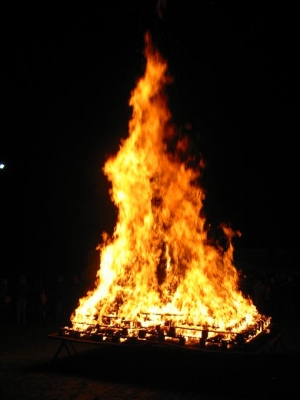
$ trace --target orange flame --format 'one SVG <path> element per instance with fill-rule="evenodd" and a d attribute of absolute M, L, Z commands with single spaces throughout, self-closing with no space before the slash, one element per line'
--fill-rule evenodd
<path fill-rule="evenodd" d="M 185 147 L 183 141 L 177 144 L 177 154 L 171 154 L 168 150 L 168 145 L 174 137 L 174 130 L 170 122 L 170 115 L 164 93 L 164 87 L 170 80 L 167 75 L 167 65 L 159 53 L 153 49 L 149 35 L 146 35 L 146 44 L 145 55 L 147 59 L 146 71 L 131 94 L 130 104 L 133 108 L 133 114 L 129 126 L 129 137 L 122 142 L 118 154 L 107 161 L 104 167 L 104 173 L 112 183 L 111 198 L 119 210 L 117 222 L 112 239 L 105 235 L 101 251 L 101 260 L 98 275 L 99 285 L 80 300 L 80 304 L 72 317 L 73 327 L 80 329 L 87 324 L 101 323 L 102 319 L 108 315 L 127 320 L 148 322 L 146 315 L 151 315 L 151 320 L 166 315 L 173 316 L 179 325 L 198 327 L 215 326 L 221 329 L 234 329 L 238 331 L 254 323 L 259 315 L 251 300 L 244 298 L 238 287 L 238 274 L 233 264 L 233 248 L 231 244 L 233 233 L 229 228 L 223 228 L 229 243 L 228 251 L 217 249 L 207 243 L 207 235 L 204 228 L 205 220 L 199 215 L 203 205 L 203 192 L 197 183 L 200 171 L 189 168 L 180 158 L 180 152 Z"/>

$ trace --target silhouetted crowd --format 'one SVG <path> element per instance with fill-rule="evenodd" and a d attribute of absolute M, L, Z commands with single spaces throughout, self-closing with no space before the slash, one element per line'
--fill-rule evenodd
<path fill-rule="evenodd" d="M 299 274 L 291 272 L 285 273 L 278 273 L 266 272 L 262 274 L 256 274 L 255 272 L 247 274 L 242 281 L 241 288 L 244 294 L 252 299 L 259 312 L 267 316 L 271 316 L 273 320 L 280 319 L 299 319 L 300 291 Z"/>
<path fill-rule="evenodd" d="M 61 326 L 70 325 L 70 317 L 79 304 L 79 299 L 84 296 L 91 287 L 81 281 L 79 277 L 75 274 L 66 279 L 64 275 L 60 273 L 50 279 L 44 279 L 34 276 L 29 279 L 23 271 L 18 271 L 10 276 L 2 276 L 0 280 L 0 325 L 8 323 L 26 324 L 32 322 L 41 322 L 49 319 Z M 286 319 L 299 318 L 300 295 L 299 274 L 285 273 L 265 273 L 259 276 L 252 273 L 245 275 L 241 283 L 241 289 L 245 296 L 250 296 L 260 313 L 270 316 L 274 319 Z"/>
<path fill-rule="evenodd" d="M 11 323 L 24 324 L 34 322 L 42 322 L 46 320 L 51 320 L 55 322 L 60 326 L 66 325 L 70 325 L 70 317 L 79 304 L 79 299 L 85 295 L 87 291 L 86 285 L 79 279 L 78 275 L 75 274 L 67 278 L 60 273 L 50 279 L 43 279 L 36 276 L 29 277 L 22 271 L 18 271 L 11 275 L 8 274 L 0 278 L 0 325 Z"/>

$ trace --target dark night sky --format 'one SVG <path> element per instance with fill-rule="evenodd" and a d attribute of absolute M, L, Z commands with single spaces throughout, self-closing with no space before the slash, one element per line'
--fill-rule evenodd
<path fill-rule="evenodd" d="M 207 165 L 202 182 L 207 192 L 205 207 L 207 218 L 215 226 L 224 220 L 243 233 L 236 245 L 242 247 L 273 247 L 298 246 L 299 202 L 297 187 L 299 181 L 297 135 L 299 130 L 298 111 L 299 78 L 297 12 L 293 6 L 271 1 L 233 2 L 168 0 L 160 18 L 156 11 L 156 1 L 127 0 L 118 2 L 102 2 L 97 5 L 49 6 L 8 5 L 2 9 L 1 120 L 0 162 L 6 162 L 7 168 L 0 172 L 1 208 L 1 263 L 8 267 L 81 269 L 88 254 L 99 241 L 103 230 L 112 231 L 115 219 L 115 211 L 109 200 L 108 185 L 101 171 L 106 156 L 117 151 L 120 138 L 126 137 L 130 111 L 128 104 L 130 93 L 144 69 L 143 47 L 144 33 L 149 30 L 157 47 L 168 61 L 170 74 L 175 81 L 168 89 L 171 112 L 179 130 L 190 123 L 193 129 L 189 133 L 194 150 L 204 156 Z"/>

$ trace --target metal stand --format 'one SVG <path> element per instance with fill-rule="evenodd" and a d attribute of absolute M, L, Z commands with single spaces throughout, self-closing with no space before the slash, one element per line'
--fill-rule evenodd
<path fill-rule="evenodd" d="M 52 360 L 53 361 L 55 361 L 57 359 L 61 352 L 63 348 L 63 346 L 66 350 L 69 356 L 76 355 L 77 355 L 77 353 L 74 346 L 72 342 L 64 339 L 65 338 L 61 338 L 61 342 Z"/>
<path fill-rule="evenodd" d="M 97 337 L 97 340 L 93 340 L 89 338 L 79 338 L 72 336 L 65 336 L 60 333 L 49 334 L 48 338 L 59 340 L 60 342 L 59 346 L 52 360 L 55 361 L 64 347 L 69 356 L 77 355 L 74 345 L 74 343 L 78 343 L 90 345 L 103 346 L 124 346 L 132 344 L 139 346 L 162 346 L 162 345 L 166 347 L 171 346 L 196 350 L 200 353 L 207 353 L 211 351 L 215 352 L 218 351 L 223 353 L 238 354 L 261 354 L 263 353 L 274 354 L 280 345 L 286 355 L 288 353 L 282 340 L 282 332 L 274 330 L 274 332 L 268 333 L 263 332 L 253 341 L 244 345 L 240 345 L 236 344 L 236 347 L 229 348 L 227 342 L 222 343 L 217 349 L 211 343 L 211 347 L 205 345 L 205 331 L 197 346 L 185 346 L 185 342 L 183 337 L 177 337 L 179 343 L 170 342 L 166 341 L 164 336 L 161 337 L 157 336 L 151 338 L 156 340 L 150 340 L 142 339 L 139 332 L 139 337 L 130 338 L 127 339 L 124 343 L 120 343 L 120 336 L 106 336 L 108 340 L 104 342 L 102 336 Z"/>
<path fill-rule="evenodd" d="M 274 354 L 279 345 L 280 345 L 286 355 L 288 354 L 288 353 L 284 345 L 281 332 L 277 332 L 273 337 L 272 336 L 265 345 L 261 347 L 259 352 L 261 353 L 265 353 Z"/>
<path fill-rule="evenodd" d="M 275 351 L 275 350 L 279 344 L 280 344 L 285 354 L 289 354 L 288 353 L 284 345 L 281 335 L 275 340 L 274 345 L 270 347 L 270 352 L 272 355 Z"/>

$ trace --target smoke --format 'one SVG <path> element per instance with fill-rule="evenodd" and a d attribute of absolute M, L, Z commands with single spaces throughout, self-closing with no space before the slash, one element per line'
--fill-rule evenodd
<path fill-rule="evenodd" d="M 167 7 L 166 6 L 167 0 L 158 0 L 156 10 L 158 14 L 159 18 L 163 19 L 162 18 L 162 10 Z"/>

